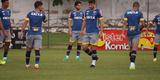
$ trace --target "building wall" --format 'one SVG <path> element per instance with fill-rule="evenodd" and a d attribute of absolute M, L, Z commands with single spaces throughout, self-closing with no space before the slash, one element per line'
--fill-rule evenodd
<path fill-rule="evenodd" d="M 110 19 L 110 18 L 114 19 L 118 18 L 122 18 L 124 13 L 127 9 L 131 9 L 133 1 L 138 1 L 136 0 L 97 0 L 97 2 L 98 8 L 102 9 L 103 14 L 105 18 Z M 15 23 L 17 23 L 21 21 L 27 14 L 29 11 L 34 10 L 34 2 L 37 0 L 10 0 L 10 5 L 11 3 L 10 9 L 12 10 L 13 16 Z M 61 18 L 67 18 L 68 14 L 64 14 L 63 11 L 63 10 L 68 9 L 74 9 L 73 3 L 74 5 L 74 0 L 69 0 L 69 2 L 66 1 L 68 0 L 63 0 L 64 2 L 65 3 L 61 6 L 52 7 L 52 2 L 50 2 L 50 7 L 51 11 L 50 16 L 51 24 L 60 23 L 62 23 Z M 160 0 L 150 0 L 150 19 L 153 19 L 154 16 L 160 13 Z M 138 0 L 139 1 L 141 5 L 141 9 L 140 10 L 144 13 L 144 17 L 147 18 L 147 1 L 149 0 Z M 40 0 L 44 2 L 44 5 L 47 11 L 48 8 L 48 0 Z M 84 2 L 83 5 L 83 10 L 87 9 L 87 2 Z M 57 13 L 51 13 L 55 11 L 59 12 Z"/>

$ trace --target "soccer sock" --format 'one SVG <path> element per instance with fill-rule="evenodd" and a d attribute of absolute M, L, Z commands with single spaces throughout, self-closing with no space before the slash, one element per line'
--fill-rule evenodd
<path fill-rule="evenodd" d="M 9 48 L 10 42 L 5 42 L 4 48 L 4 52 L 3 56 L 4 60 L 6 58 L 7 59 Z"/>
<path fill-rule="evenodd" d="M 31 51 L 26 51 L 26 65 L 29 65 L 30 59 Z"/>
<path fill-rule="evenodd" d="M 89 48 L 85 48 L 82 50 L 90 56 L 92 55 L 92 50 L 91 52 Z"/>
<path fill-rule="evenodd" d="M 69 45 L 66 52 L 66 55 L 69 56 L 72 49 L 72 45 Z"/>
<path fill-rule="evenodd" d="M 77 45 L 77 56 L 80 56 L 81 46 L 82 45 Z"/>
<path fill-rule="evenodd" d="M 98 60 L 97 53 L 97 51 L 96 50 L 92 50 L 92 56 L 91 54 L 92 58 L 92 65 L 96 65 L 96 61 Z"/>
<path fill-rule="evenodd" d="M 130 51 L 130 62 L 131 62 L 135 63 L 136 55 L 136 51 L 132 51 L 131 53 Z"/>
<path fill-rule="evenodd" d="M 35 50 L 35 54 L 36 58 L 35 59 L 35 63 L 38 64 L 40 63 L 40 51 L 39 50 Z"/>
<path fill-rule="evenodd" d="M 153 50 L 153 55 L 155 59 L 157 56 L 157 47 L 155 46 Z"/>

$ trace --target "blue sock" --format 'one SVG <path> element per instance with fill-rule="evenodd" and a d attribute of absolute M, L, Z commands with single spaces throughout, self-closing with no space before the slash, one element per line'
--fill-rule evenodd
<path fill-rule="evenodd" d="M 132 51 L 131 53 L 130 51 L 130 62 L 131 62 L 135 63 L 136 55 L 136 51 Z"/>
<path fill-rule="evenodd" d="M 157 47 L 154 47 L 153 51 L 153 55 L 155 59 L 157 56 Z"/>
<path fill-rule="evenodd" d="M 92 50 L 92 60 L 97 60 L 98 59 L 97 52 L 96 50 Z"/>
<path fill-rule="evenodd" d="M 72 45 L 69 45 L 66 52 L 66 55 L 69 56 L 72 49 Z"/>
<path fill-rule="evenodd" d="M 40 63 L 40 51 L 39 50 L 35 50 L 35 54 L 36 58 L 35 59 L 35 63 L 38 64 Z"/>
<path fill-rule="evenodd" d="M 77 56 L 80 56 L 81 46 L 82 45 L 77 45 Z"/>
<path fill-rule="evenodd" d="M 26 65 L 29 65 L 30 59 L 31 51 L 26 51 Z"/>

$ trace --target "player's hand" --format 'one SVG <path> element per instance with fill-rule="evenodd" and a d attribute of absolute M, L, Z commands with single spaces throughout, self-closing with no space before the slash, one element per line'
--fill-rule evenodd
<path fill-rule="evenodd" d="M 69 36 L 72 36 L 72 31 L 70 29 L 68 32 Z"/>
<path fill-rule="evenodd" d="M 24 32 L 22 30 L 19 34 L 19 38 L 22 39 L 23 39 L 24 35 Z"/>
<path fill-rule="evenodd" d="M 99 37 L 103 37 L 103 31 L 100 31 L 99 33 Z"/>
<path fill-rule="evenodd" d="M 124 26 L 128 26 L 128 22 L 124 21 L 123 24 Z"/>
<path fill-rule="evenodd" d="M 82 37 L 85 33 L 85 31 L 81 31 L 80 34 Z"/>

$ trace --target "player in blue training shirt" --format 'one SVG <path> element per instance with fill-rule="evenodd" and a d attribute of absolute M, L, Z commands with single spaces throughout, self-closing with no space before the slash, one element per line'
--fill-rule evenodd
<path fill-rule="evenodd" d="M 89 0 L 89 10 L 88 8 L 85 12 L 85 26 L 83 26 L 82 31 L 83 35 L 84 33 L 83 40 L 83 48 L 84 52 L 86 52 L 90 57 L 91 55 L 92 61 L 92 63 L 90 67 L 93 68 L 97 67 L 96 66 L 96 63 L 98 59 L 96 47 L 97 47 L 97 43 L 99 35 L 99 33 L 102 34 L 103 30 L 103 26 L 102 22 L 103 22 L 102 14 L 99 8 L 98 10 L 96 7 L 96 1 L 94 0 Z"/>
<path fill-rule="evenodd" d="M 30 60 L 31 51 L 34 47 L 36 57 L 35 58 L 35 69 L 39 69 L 40 57 L 40 50 L 42 46 L 42 23 L 45 22 L 46 22 L 46 17 L 43 11 L 44 10 L 43 5 L 44 4 L 40 1 L 36 1 L 34 4 L 35 10 L 28 13 L 27 18 L 26 16 L 25 21 L 22 28 L 22 32 L 24 32 L 25 29 L 28 23 L 29 23 L 29 26 L 28 31 L 26 37 L 26 47 L 27 45 L 26 54 L 26 68 L 29 68 L 30 66 L 30 62 L 29 64 Z"/>
<path fill-rule="evenodd" d="M 3 44 L 4 41 L 4 49 L 3 60 L 0 61 L 0 64 L 5 64 L 7 60 L 7 56 L 8 54 L 9 48 L 11 41 L 11 31 L 10 33 L 11 27 L 11 21 L 10 23 L 11 11 L 8 9 L 9 5 L 9 0 L 1 0 L 2 4 L 2 8 L 0 8 L 0 28 L 1 26 L 0 33 L 0 44 L 2 48 Z"/>
<path fill-rule="evenodd" d="M 157 61 L 157 48 L 160 43 L 160 14 L 156 16 L 155 15 L 155 19 L 154 17 L 153 23 L 155 23 L 156 27 L 156 32 L 155 41 L 155 45 L 153 51 L 154 59 L 153 60 L 154 62 Z"/>
<path fill-rule="evenodd" d="M 72 11 L 69 15 L 68 24 L 69 30 L 70 42 L 68 46 L 64 60 L 68 60 L 69 58 L 70 53 L 72 49 L 73 43 L 76 42 L 77 42 L 77 51 L 76 60 L 80 60 L 80 56 L 81 46 L 81 42 L 82 38 L 80 34 L 81 30 L 84 17 L 84 14 L 81 10 L 81 2 L 80 1 L 76 1 L 75 4 L 76 5 L 74 5 L 76 10 Z"/>
<path fill-rule="evenodd" d="M 134 2 L 133 5 L 133 9 L 131 10 L 126 11 L 125 15 L 124 16 L 125 24 L 128 28 L 128 37 L 130 49 L 130 67 L 128 67 L 132 70 L 136 69 L 135 68 L 135 62 L 137 50 L 138 45 L 141 31 L 144 26 L 144 20 L 142 12 L 140 11 L 139 10 L 140 5 L 139 2 Z M 142 26 L 140 25 L 141 23 L 142 25 Z"/>

